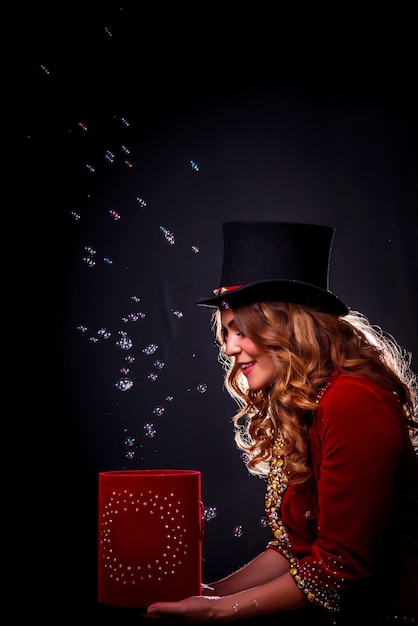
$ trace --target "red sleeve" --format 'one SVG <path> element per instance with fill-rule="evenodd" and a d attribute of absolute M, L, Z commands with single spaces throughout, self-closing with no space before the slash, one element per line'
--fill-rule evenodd
<path fill-rule="evenodd" d="M 344 578 L 350 580 L 369 575 L 375 561 L 391 508 L 397 466 L 403 443 L 399 424 L 400 406 L 392 394 L 388 394 L 366 380 L 341 376 L 335 382 L 323 399 L 316 416 L 311 438 L 312 460 L 317 483 L 318 505 L 318 537 L 313 547 L 313 555 L 334 555 L 343 564 Z"/>
<path fill-rule="evenodd" d="M 395 397 L 376 386 L 367 379 L 339 376 L 324 396 L 316 412 L 311 433 L 312 466 L 314 474 L 312 483 L 316 484 L 316 496 L 305 486 L 290 488 L 283 501 L 282 518 L 297 553 L 299 549 L 300 558 L 295 558 L 291 571 L 297 583 L 305 592 L 310 600 L 333 610 L 338 610 L 341 594 L 355 584 L 368 578 L 376 561 L 391 508 L 396 470 L 403 444 L 400 423 L 402 416 L 400 406 Z M 308 529 L 309 521 L 300 524 L 301 517 L 306 516 L 306 510 L 314 512 L 315 521 L 305 533 L 303 525 Z M 310 546 L 308 536 L 311 532 Z"/>

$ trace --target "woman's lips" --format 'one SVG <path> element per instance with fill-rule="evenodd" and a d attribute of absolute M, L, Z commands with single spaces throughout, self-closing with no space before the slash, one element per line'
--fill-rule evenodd
<path fill-rule="evenodd" d="M 244 364 L 240 367 L 242 371 L 245 376 L 248 376 L 250 372 L 251 372 L 255 365 L 256 364 L 255 361 L 250 363 Z"/>

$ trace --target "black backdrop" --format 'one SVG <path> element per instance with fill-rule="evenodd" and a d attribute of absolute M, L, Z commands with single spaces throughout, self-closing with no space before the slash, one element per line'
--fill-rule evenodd
<path fill-rule="evenodd" d="M 15 396 L 19 419 L 12 419 L 11 437 L 20 440 L 15 454 L 26 475 L 14 496 L 23 510 L 24 531 L 19 530 L 14 563 L 19 589 L 45 611 L 51 606 L 76 615 L 96 610 L 97 472 L 115 469 L 181 468 L 201 470 L 204 506 L 214 508 L 217 514 L 207 522 L 203 550 L 204 579 L 215 579 L 242 565 L 263 548 L 271 536 L 262 523 L 264 482 L 248 476 L 233 442 L 231 420 L 236 407 L 222 389 L 222 376 L 210 327 L 210 311 L 194 304 L 218 285 L 221 260 L 221 222 L 232 219 L 291 220 L 330 224 L 336 228 L 330 283 L 332 291 L 390 333 L 415 357 L 418 350 L 417 318 L 417 105 L 413 76 L 417 56 L 408 14 L 352 17 L 352 24 L 328 13 L 328 27 L 319 15 L 315 28 L 307 15 L 302 30 L 299 16 L 269 15 L 266 10 L 227 19 L 192 6 L 153 9 L 133 2 L 93 7 L 84 5 L 28 7 L 9 21 L 14 33 L 11 95 L 14 112 L 9 128 L 18 149 L 12 218 L 19 244 L 11 263 L 24 338 L 18 361 L 21 373 Z"/>

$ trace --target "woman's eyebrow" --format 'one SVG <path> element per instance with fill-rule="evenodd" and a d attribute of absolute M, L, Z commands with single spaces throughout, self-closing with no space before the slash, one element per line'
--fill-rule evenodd
<path fill-rule="evenodd" d="M 235 318 L 233 318 L 225 325 L 223 324 L 222 326 L 223 332 L 228 332 L 228 329 L 235 328 L 233 327 L 237 328 L 237 324 Z"/>

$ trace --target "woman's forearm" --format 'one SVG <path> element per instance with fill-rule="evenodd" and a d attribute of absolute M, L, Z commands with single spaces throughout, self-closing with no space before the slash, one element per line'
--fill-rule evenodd
<path fill-rule="evenodd" d="M 157 602 L 150 605 L 147 609 L 147 615 L 156 618 L 167 618 L 173 621 L 180 616 L 184 621 L 199 622 L 228 622 L 294 610 L 307 606 L 309 602 L 306 595 L 298 587 L 290 573 L 287 571 L 278 577 L 266 582 L 238 592 L 225 595 L 208 595 L 204 589 L 202 595 L 189 597 L 175 602 Z M 235 579 L 235 575 L 233 574 L 228 579 Z"/>
<path fill-rule="evenodd" d="M 157 602 L 150 605 L 147 609 L 147 614 L 154 617 L 180 616 L 196 622 L 218 621 L 223 622 L 233 621 L 301 608 L 309 604 L 307 597 L 298 587 L 293 577 L 290 573 L 288 560 L 275 549 L 267 549 L 239 570 L 232 574 L 214 583 L 202 585 L 201 595 L 189 597 L 176 602 Z"/>
<path fill-rule="evenodd" d="M 232 621 L 236 619 L 244 619 L 261 615 L 299 609 L 309 604 L 307 597 L 297 586 L 293 577 L 287 572 L 279 577 L 263 584 L 224 597 L 220 597 L 212 606 L 214 612 L 213 619 L 217 621 Z"/>
<path fill-rule="evenodd" d="M 212 583 L 209 583 L 209 587 L 213 590 L 213 595 L 224 596 L 240 592 L 247 589 L 263 584 L 280 577 L 284 573 L 289 571 L 289 562 L 285 557 L 275 550 L 271 549 L 266 550 L 240 569 L 224 578 Z"/>

